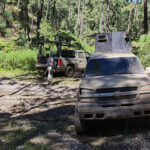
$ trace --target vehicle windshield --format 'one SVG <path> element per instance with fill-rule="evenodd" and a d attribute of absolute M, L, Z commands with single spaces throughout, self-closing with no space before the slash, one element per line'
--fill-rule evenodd
<path fill-rule="evenodd" d="M 85 77 L 101 76 L 105 75 L 122 74 L 143 74 L 144 72 L 144 70 L 141 64 L 137 58 L 135 57 L 122 57 L 118 58 L 119 57 L 115 58 L 104 58 L 94 59 L 90 59 L 86 68 L 85 75 Z"/>

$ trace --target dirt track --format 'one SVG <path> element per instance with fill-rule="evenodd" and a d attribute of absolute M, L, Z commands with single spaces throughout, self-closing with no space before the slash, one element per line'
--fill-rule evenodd
<path fill-rule="evenodd" d="M 70 85 L 70 86 L 59 85 L 53 81 L 52 85 L 47 85 L 30 82 L 14 80 L 5 78 L 1 78 L 0 81 L 0 121 L 1 119 L 0 128 L 0 132 L 4 133 L 3 128 L 6 123 L 11 120 L 15 124 L 21 126 L 25 125 L 34 128 L 34 132 L 31 134 L 23 137 L 21 141 L 15 143 L 16 147 L 23 145 L 26 141 L 30 141 L 35 144 L 45 144 L 47 149 L 82 150 L 86 150 L 97 149 L 101 150 L 105 149 L 118 150 L 144 149 L 146 150 L 150 149 L 150 132 L 147 126 L 146 120 L 122 122 L 117 123 L 102 124 L 96 123 L 94 127 L 95 130 L 90 129 L 86 135 L 81 136 L 77 136 L 74 129 L 73 120 L 74 107 L 76 99 L 76 94 L 77 86 Z M 0 137 L 0 143 L 6 144 L 5 143 Z"/>

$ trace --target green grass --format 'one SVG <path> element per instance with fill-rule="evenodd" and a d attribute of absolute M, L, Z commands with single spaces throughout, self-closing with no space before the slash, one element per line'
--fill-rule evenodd
<path fill-rule="evenodd" d="M 0 69 L 0 78 L 7 77 L 5 78 L 9 77 L 7 78 L 13 78 L 17 76 L 21 76 L 20 75 L 29 73 L 29 71 L 24 71 L 20 69 L 13 69 L 9 70 L 1 68 Z"/>
<path fill-rule="evenodd" d="M 0 51 L 0 68 L 6 69 L 9 70 L 18 69 L 26 71 L 29 70 L 29 71 L 34 70 L 35 70 L 35 65 L 37 61 L 37 51 L 29 50 L 18 50 L 16 51 L 12 51 L 8 52 Z"/>
<path fill-rule="evenodd" d="M 19 146 L 22 146 L 23 148 L 23 150 L 46 150 L 46 146 L 42 144 L 35 144 L 31 142 L 30 141 L 30 137 L 35 134 L 35 136 L 37 131 L 36 131 L 33 129 L 25 130 L 22 128 L 17 128 L 14 130 L 10 130 L 9 132 L 5 132 L 1 135 L 0 136 L 0 149 L 3 150 L 17 150 L 15 149 Z"/>
<path fill-rule="evenodd" d="M 31 139 L 38 135 L 39 135 L 38 130 L 34 127 L 29 124 L 28 120 L 24 120 L 24 121 L 19 120 L 19 123 L 18 120 L 1 119 L 2 122 L 0 124 L 0 150 L 16 150 L 20 145 L 22 148 L 22 150 L 46 150 L 46 145 L 42 144 L 43 143 L 38 143 L 36 144 L 31 142 Z M 3 121 L 3 125 L 1 124 Z"/>

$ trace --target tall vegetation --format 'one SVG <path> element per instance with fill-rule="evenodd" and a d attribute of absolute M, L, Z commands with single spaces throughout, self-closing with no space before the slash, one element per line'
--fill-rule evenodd
<path fill-rule="evenodd" d="M 55 40 L 55 37 L 58 31 L 62 33 L 63 36 L 69 36 L 74 40 L 75 46 L 74 48 L 79 48 L 89 50 L 93 49 L 90 47 L 94 47 L 95 40 L 89 36 L 99 32 L 107 32 L 126 31 L 131 34 L 132 40 L 139 41 L 140 37 L 142 38 L 144 34 L 148 34 L 149 29 L 148 26 L 150 19 L 148 15 L 149 13 L 150 3 L 146 0 L 62 0 L 0 0 L 0 37 L 6 38 L 15 41 L 16 45 L 24 47 L 29 48 L 39 47 L 40 41 L 41 39 L 50 40 Z M 45 48 L 54 48 L 54 45 L 47 45 L 46 43 Z"/>

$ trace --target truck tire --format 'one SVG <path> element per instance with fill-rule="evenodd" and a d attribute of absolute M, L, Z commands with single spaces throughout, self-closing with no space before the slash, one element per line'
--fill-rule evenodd
<path fill-rule="evenodd" d="M 65 75 L 68 77 L 72 77 L 74 73 L 74 68 L 72 66 L 68 66 L 66 70 Z"/>
<path fill-rule="evenodd" d="M 75 113 L 74 117 L 75 116 L 74 120 L 75 130 L 78 135 L 82 135 L 84 132 L 85 134 L 86 128 L 84 121 L 80 120 L 79 116 L 78 115 L 76 111 Z"/>

